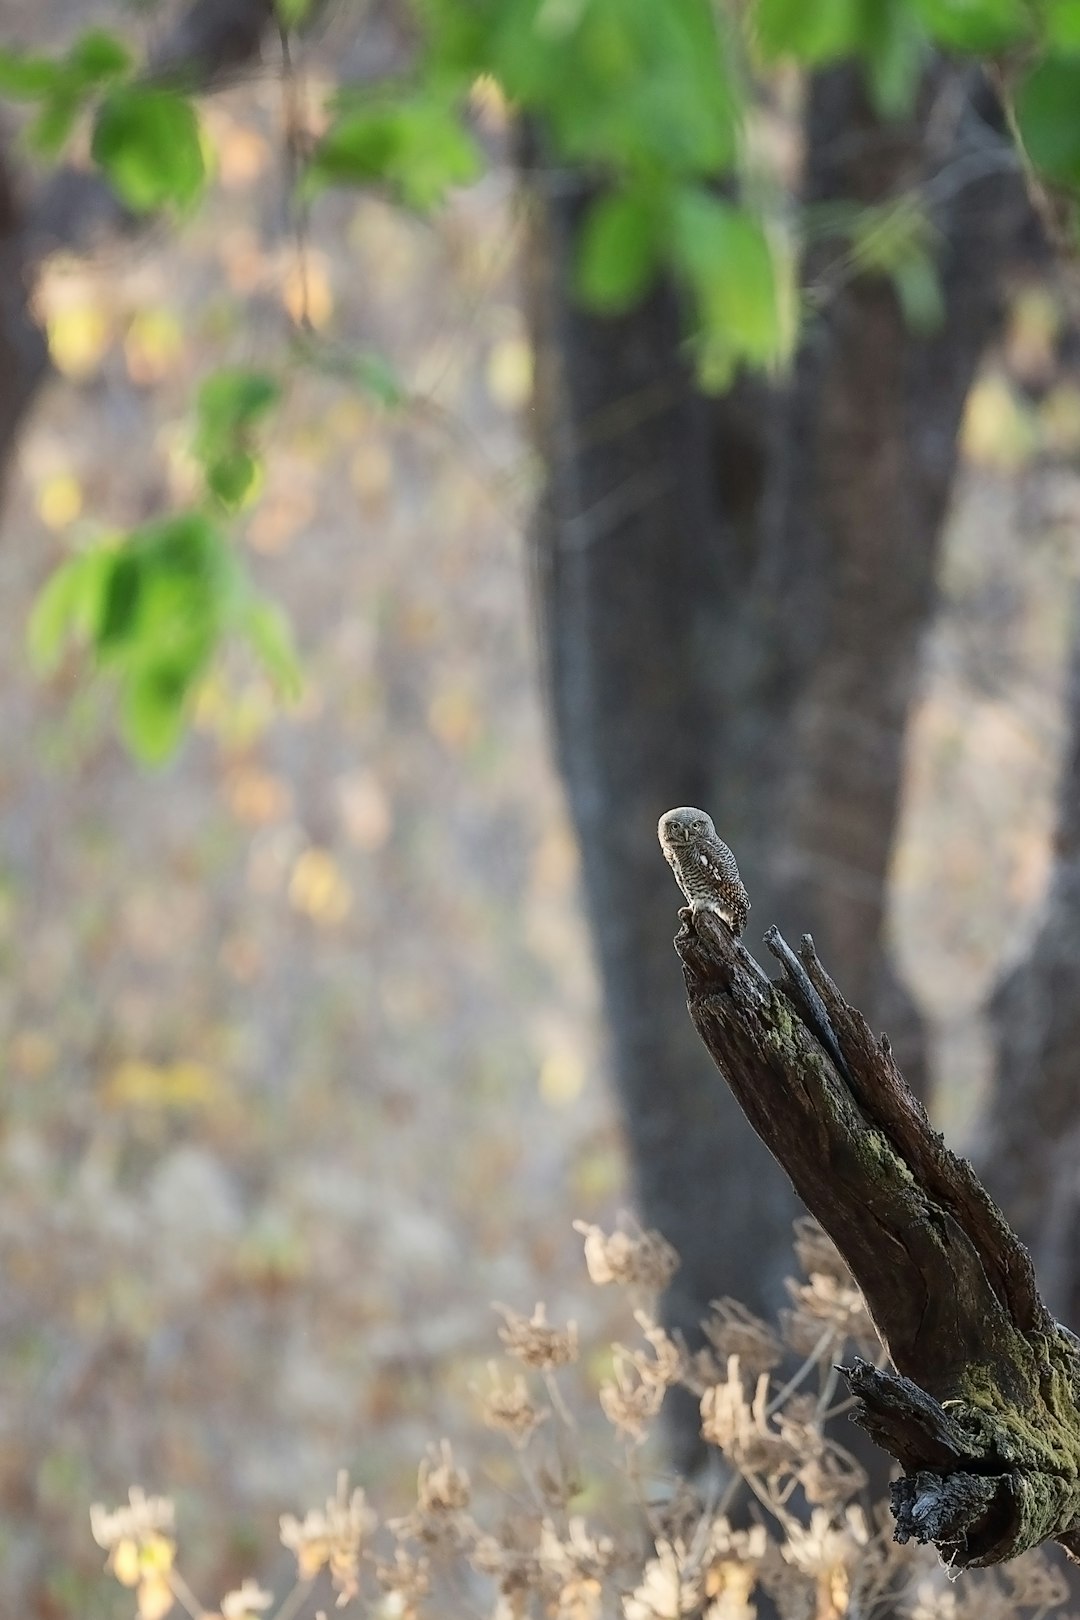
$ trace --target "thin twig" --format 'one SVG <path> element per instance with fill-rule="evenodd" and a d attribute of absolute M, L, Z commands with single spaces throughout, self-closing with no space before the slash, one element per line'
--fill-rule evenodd
<path fill-rule="evenodd" d="M 284 208 L 293 241 L 299 303 L 295 323 L 306 334 L 314 330 L 311 318 L 309 253 L 310 206 L 301 181 L 308 156 L 302 85 L 299 69 L 293 58 L 289 29 L 282 24 L 278 28 L 282 57 L 282 76 L 283 122 L 286 189 Z"/>

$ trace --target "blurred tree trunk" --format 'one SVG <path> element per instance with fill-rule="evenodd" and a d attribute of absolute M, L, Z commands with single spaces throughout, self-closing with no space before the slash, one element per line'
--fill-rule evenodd
<path fill-rule="evenodd" d="M 674 1242 L 683 1260 L 667 1300 L 669 1321 L 693 1336 L 707 1301 L 726 1290 L 758 1305 L 774 1296 L 788 1258 L 794 1199 L 717 1079 L 686 1014 L 681 977 L 672 946 L 680 897 L 656 844 L 657 817 L 674 803 L 712 803 L 716 757 L 726 733 L 701 667 L 724 653 L 731 598 L 731 540 L 723 531 L 713 496 L 710 405 L 696 392 L 680 356 L 680 314 L 670 289 L 664 287 L 625 319 L 600 320 L 578 308 L 568 290 L 577 224 L 588 197 L 586 185 L 570 182 L 552 203 L 532 210 L 530 310 L 537 362 L 536 415 L 548 480 L 536 523 L 536 588 L 557 752 L 582 852 L 585 898 L 593 925 L 640 1213 Z M 687 1403 L 685 1433 L 696 1429 Z"/>
<path fill-rule="evenodd" d="M 794 934 L 812 930 L 825 957 L 842 966 L 850 996 L 874 1022 L 888 1028 L 909 1082 L 926 1095 L 924 1032 L 893 967 L 885 934 L 889 866 L 898 819 L 907 723 L 916 692 L 923 637 L 934 610 L 939 543 L 950 497 L 962 411 L 979 362 L 1000 327 L 1007 271 L 1033 250 L 1034 218 L 996 100 L 977 70 L 949 67 L 930 72 L 910 123 L 883 124 L 871 107 L 860 75 L 845 69 L 819 75 L 812 88 L 807 118 L 806 206 L 848 198 L 866 210 L 913 197 L 935 235 L 941 317 L 916 326 L 885 276 L 857 275 L 835 240 L 818 241 L 804 267 L 806 287 L 825 290 L 822 314 L 809 325 L 773 455 L 774 503 L 767 545 L 775 554 L 762 604 L 774 617 L 771 636 L 785 647 L 788 726 L 772 770 L 777 813 L 762 857 L 770 916 Z M 850 279 L 830 294 L 837 270 Z"/>
<path fill-rule="evenodd" d="M 1031 1248 L 1047 1305 L 1067 1325 L 1080 1328 L 1080 622 L 1074 637 L 1068 696 L 1069 746 L 1062 775 L 1053 865 L 1041 927 L 1026 958 L 1002 979 L 990 1007 L 997 1057 L 994 1090 L 985 1116 L 984 1141 L 978 1157 L 989 1189 L 1024 1242 Z"/>
<path fill-rule="evenodd" d="M 548 168 L 535 130 L 522 140 L 530 226 L 528 307 L 537 359 L 536 434 L 548 476 L 535 527 L 536 589 L 557 753 L 583 855 L 584 882 L 612 1030 L 614 1065 L 641 1213 L 678 1247 L 684 1262 L 668 1301 L 669 1321 L 691 1336 L 710 1299 L 729 1291 L 757 1308 L 773 1307 L 788 1260 L 792 1196 L 696 1050 L 670 945 L 679 896 L 656 846 L 655 820 L 674 803 L 703 803 L 735 850 L 752 899 L 751 940 L 769 923 L 816 934 L 822 955 L 874 1020 L 886 1013 L 906 1072 L 918 1078 L 923 1066 L 918 1022 L 893 989 L 883 931 L 888 868 L 897 815 L 905 729 L 915 689 L 921 639 L 933 607 L 936 551 L 954 469 L 959 415 L 977 364 L 1000 321 L 1004 272 L 1030 214 L 989 94 L 966 70 L 936 70 L 912 119 L 886 126 L 871 110 L 857 72 L 845 67 L 819 75 L 811 89 L 806 126 L 805 201 L 880 204 L 932 179 L 943 319 L 932 333 L 913 331 L 887 278 L 856 274 L 842 243 L 822 241 L 806 261 L 807 284 L 822 295 L 786 394 L 749 381 L 717 401 L 698 394 L 681 358 L 679 299 L 668 285 L 624 318 L 602 318 L 579 309 L 571 295 L 576 228 L 592 194 L 588 178 Z M 687 1413 L 675 1436 L 684 1458 L 693 1450 L 696 1429 Z"/>
<path fill-rule="evenodd" d="M 26 259 L 24 222 L 15 182 L 4 151 L 0 147 L 0 501 L 3 494 L 17 436 L 39 386 L 48 371 L 48 351 L 43 335 L 32 319 L 29 306 L 30 268 Z"/>

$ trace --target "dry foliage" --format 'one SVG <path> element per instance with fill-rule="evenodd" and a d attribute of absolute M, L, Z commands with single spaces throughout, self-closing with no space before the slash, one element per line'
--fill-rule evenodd
<path fill-rule="evenodd" d="M 127 1507 L 92 1509 L 91 1526 L 113 1576 L 134 1591 L 137 1620 L 160 1620 L 176 1607 L 196 1620 L 291 1620 L 320 1603 L 395 1620 L 454 1612 L 506 1620 L 754 1620 L 764 1593 L 782 1620 L 866 1620 L 880 1611 L 914 1620 L 1001 1620 L 1024 1613 L 1034 1620 L 1061 1609 L 1069 1594 L 1064 1579 L 1039 1552 L 950 1586 L 929 1554 L 893 1543 L 888 1511 L 862 1500 L 867 1476 L 831 1432 L 848 1402 L 837 1398 L 835 1362 L 852 1339 L 865 1349 L 872 1333 L 860 1296 L 835 1249 L 814 1222 L 797 1222 L 796 1252 L 806 1275 L 788 1284 L 793 1306 L 782 1315 L 782 1335 L 731 1300 L 717 1301 L 705 1329 L 710 1347 L 691 1356 L 654 1318 L 656 1298 L 677 1262 L 663 1239 L 628 1222 L 612 1236 L 581 1224 L 592 1281 L 621 1283 L 633 1292 L 641 1344 L 612 1346 L 612 1373 L 599 1387 L 599 1401 L 619 1440 L 607 1462 L 606 1492 L 586 1483 L 597 1459 L 582 1457 L 579 1432 L 555 1375 L 580 1355 L 576 1327 L 550 1325 L 540 1304 L 530 1319 L 502 1306 L 501 1340 L 522 1371 L 490 1367 L 490 1385 L 481 1392 L 483 1422 L 509 1439 L 522 1481 L 509 1512 L 490 1523 L 448 1442 L 431 1447 L 419 1466 L 415 1505 L 406 1516 L 383 1521 L 343 1473 L 324 1508 L 280 1519 L 280 1539 L 296 1560 L 296 1584 L 280 1603 L 252 1577 L 225 1595 L 213 1613 L 201 1608 L 176 1568 L 173 1503 L 132 1489 Z M 647 1475 L 640 1452 L 668 1389 L 681 1384 L 700 1397 L 703 1436 L 718 1450 L 718 1465 L 698 1486 Z M 620 1498 L 634 1511 L 605 1525 L 573 1505 Z M 776 1369 L 793 1351 L 804 1359 L 782 1383 Z M 538 1430 L 551 1438 L 541 1455 Z"/>

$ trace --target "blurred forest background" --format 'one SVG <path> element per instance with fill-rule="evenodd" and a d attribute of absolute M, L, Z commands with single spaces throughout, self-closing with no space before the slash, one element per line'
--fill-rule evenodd
<path fill-rule="evenodd" d="M 215 178 L 192 218 L 112 231 L 43 260 L 33 297 L 54 372 L 20 427 L 3 494 L 0 721 L 0 1038 L 4 1078 L 0 1162 L 1 1603 L 6 1611 L 53 1617 L 111 1613 L 83 1516 L 90 1500 L 122 1498 L 133 1480 L 178 1496 L 195 1570 L 238 1579 L 278 1511 L 324 1496 L 337 1468 L 405 1504 L 426 1442 L 461 1430 L 493 1337 L 492 1300 L 579 1319 L 586 1344 L 611 1337 L 605 1298 L 585 1292 L 572 1218 L 607 1219 L 632 1197 L 582 903 L 580 861 L 547 738 L 527 530 L 542 484 L 530 419 L 535 362 L 524 290 L 536 252 L 499 97 L 477 108 L 492 169 L 424 221 L 377 196 L 337 190 L 319 199 L 299 244 L 275 46 L 202 106 Z M 941 602 L 922 639 L 887 892 L 887 941 L 927 1032 L 928 1070 L 938 1121 L 959 1146 L 975 1142 L 994 1067 L 988 996 L 1032 944 L 1047 887 L 1068 731 L 1069 655 L 1080 553 L 1080 398 L 1066 294 L 1039 251 L 1012 272 L 961 416 L 959 470 L 934 572 Z M 191 495 L 190 402 L 202 378 L 222 365 L 277 363 L 302 312 L 338 353 L 381 355 L 401 385 L 379 391 L 297 362 L 273 426 L 261 496 L 235 528 L 258 585 L 288 608 L 305 673 L 303 696 L 286 710 L 247 656 L 229 655 L 200 689 L 191 735 L 166 769 L 147 772 L 115 740 L 111 703 L 73 663 L 43 685 L 26 658 L 26 620 L 43 580 L 90 533 L 140 524 Z M 360 45 L 353 17 L 330 7 L 302 48 L 306 86 L 379 62 L 379 11 Z M 5 0 L 5 42 L 51 49 L 116 8 L 58 0 Z M 679 898 L 653 842 L 644 850 L 672 927 Z M 166 27 L 158 11 L 125 22 L 138 46 Z M 751 944 L 773 918 L 764 898 L 751 915 Z"/>

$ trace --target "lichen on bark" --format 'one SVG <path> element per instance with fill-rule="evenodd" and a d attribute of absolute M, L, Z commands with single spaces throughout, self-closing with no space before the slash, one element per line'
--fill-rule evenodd
<path fill-rule="evenodd" d="M 700 1036 L 754 1129 L 789 1176 L 799 1196 L 833 1239 L 858 1283 L 893 1367 L 885 1370 L 858 1359 L 843 1369 L 857 1401 L 855 1418 L 905 1469 L 891 1491 L 897 1539 L 932 1542 L 954 1568 L 1003 1562 L 1047 1540 L 1058 1540 L 1074 1557 L 1080 1544 L 1080 1342 L 1052 1317 L 1041 1300 L 1029 1256 L 966 1161 L 952 1153 L 906 1086 L 884 1037 L 879 1040 L 826 974 L 807 935 L 796 954 L 774 929 L 765 938 L 783 971 L 771 982 L 720 920 L 686 910 L 676 946 L 683 963 L 690 1014 Z"/>

